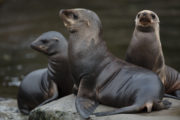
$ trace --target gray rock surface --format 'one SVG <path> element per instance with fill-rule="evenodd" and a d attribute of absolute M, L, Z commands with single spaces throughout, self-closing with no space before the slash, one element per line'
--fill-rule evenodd
<path fill-rule="evenodd" d="M 14 99 L 5 99 L 1 98 L 0 101 L 0 120 L 27 120 L 28 118 L 28 116 L 25 116 L 20 113 L 17 107 L 17 101 Z"/>
<path fill-rule="evenodd" d="M 29 120 L 82 120 L 82 119 L 76 111 L 75 106 L 75 97 L 74 95 L 70 95 L 40 107 L 32 111 L 30 115 Z M 166 110 L 156 111 L 151 113 L 147 113 L 129 114 L 121 114 L 110 116 L 103 117 L 99 117 L 91 116 L 90 120 L 180 120 L 180 100 L 176 100 L 167 98 L 164 99 L 168 99 L 172 104 L 171 108 Z M 113 108 L 101 105 L 96 109 L 96 111 L 94 112 L 107 111 L 111 110 L 115 108 Z"/>

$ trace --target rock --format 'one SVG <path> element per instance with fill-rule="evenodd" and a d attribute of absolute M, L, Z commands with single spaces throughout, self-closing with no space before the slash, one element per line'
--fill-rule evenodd
<path fill-rule="evenodd" d="M 76 111 L 75 106 L 75 97 L 74 95 L 70 95 L 52 102 L 43 106 L 37 108 L 30 113 L 29 120 L 82 120 L 82 119 Z M 177 100 L 166 98 L 164 99 L 168 99 L 171 103 L 172 101 L 172 105 L 170 109 L 158 111 L 155 111 L 151 113 L 146 113 L 128 114 L 120 114 L 111 116 L 99 117 L 91 116 L 90 120 L 129 120 L 127 119 L 136 120 L 180 120 L 180 99 L 179 101 Z M 107 106 L 100 105 L 96 110 L 95 112 L 106 111 L 108 111 L 114 109 L 116 108 L 107 107 Z"/>
<path fill-rule="evenodd" d="M 30 115 L 29 120 L 83 120 L 76 111 L 75 106 L 75 97 L 74 95 L 70 95 L 52 102 L 43 106 L 39 107 L 32 111 Z M 167 110 L 156 111 L 151 113 L 147 113 L 129 114 L 121 114 L 110 116 L 103 117 L 99 117 L 91 116 L 91 119 L 89 120 L 129 120 L 127 119 L 136 120 L 180 120 L 180 99 L 179 101 L 177 100 L 165 98 L 166 99 L 173 103 L 172 104 L 171 108 Z M 28 120 L 28 116 L 22 115 L 19 111 L 17 107 L 17 101 L 14 99 L 8 99 L 0 98 L 0 120 Z M 113 110 L 114 108 L 109 107 L 101 105 L 96 109 L 95 113 L 96 112 Z"/>
<path fill-rule="evenodd" d="M 14 99 L 7 99 L 1 98 L 0 101 L 0 120 L 27 120 L 28 118 L 28 116 L 25 116 L 20 113 L 17 107 L 17 101 Z"/>

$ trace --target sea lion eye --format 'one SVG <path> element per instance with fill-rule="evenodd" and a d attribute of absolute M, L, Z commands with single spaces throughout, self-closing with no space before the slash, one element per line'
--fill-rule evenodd
<path fill-rule="evenodd" d="M 65 15 L 70 18 L 77 20 L 78 19 L 78 15 L 74 14 L 76 13 L 70 12 L 64 12 L 64 16 Z"/>
<path fill-rule="evenodd" d="M 75 14 L 73 14 L 73 17 L 76 21 L 78 18 L 79 17 Z"/>
<path fill-rule="evenodd" d="M 155 19 L 157 17 L 153 14 L 151 14 L 152 19 Z"/>
<path fill-rule="evenodd" d="M 44 39 L 42 40 L 41 40 L 43 44 L 44 44 L 48 43 L 48 41 Z"/>
<path fill-rule="evenodd" d="M 78 19 L 78 16 L 77 15 L 73 13 L 69 13 L 68 16 L 68 17 L 73 19 L 76 20 Z"/>
<path fill-rule="evenodd" d="M 140 14 L 138 14 L 137 16 L 139 19 L 140 15 Z"/>

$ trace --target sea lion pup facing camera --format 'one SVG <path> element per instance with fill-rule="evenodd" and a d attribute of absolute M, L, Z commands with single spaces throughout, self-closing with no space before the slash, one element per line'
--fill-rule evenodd
<path fill-rule="evenodd" d="M 20 86 L 17 98 L 18 102 L 18 106 L 20 111 L 25 114 L 29 114 L 30 111 L 36 107 L 47 103 L 58 98 L 69 94 L 72 93 L 72 88 L 73 82 L 70 71 L 69 70 L 68 57 L 67 50 L 68 44 L 66 40 L 59 32 L 51 31 L 49 32 L 44 33 L 34 41 L 31 45 L 32 48 L 48 56 L 48 68 L 47 68 L 36 70 L 30 73 L 25 77 Z"/>
<path fill-rule="evenodd" d="M 63 21 L 65 26 L 70 33 L 68 53 L 69 53 L 69 59 L 72 72 L 75 78 L 76 83 L 79 88 L 75 103 L 77 110 L 83 118 L 88 118 L 93 112 L 99 103 L 111 106 L 121 108 L 116 110 L 107 112 L 93 113 L 97 116 L 114 115 L 112 114 L 127 113 L 138 112 L 146 108 L 149 113 L 152 109 L 155 110 L 159 110 L 168 108 L 170 104 L 168 101 L 162 101 L 163 96 L 164 92 L 164 88 L 162 83 L 159 78 L 156 74 L 148 70 L 136 66 L 119 59 L 111 54 L 108 50 L 105 43 L 102 38 L 102 29 L 101 22 L 98 16 L 92 11 L 85 9 L 66 9 L 60 11 L 60 16 Z"/>
<path fill-rule="evenodd" d="M 157 15 L 157 14 L 152 11 L 148 10 L 143 10 L 138 13 L 135 20 L 135 28 L 132 39 L 128 48 L 126 56 L 126 61 L 145 68 L 149 69 L 158 74 L 163 83 L 165 87 L 165 91 L 166 93 L 174 95 L 180 98 L 180 74 L 174 69 L 166 65 L 165 66 L 165 62 L 162 49 L 160 40 L 159 27 L 159 19 Z"/>

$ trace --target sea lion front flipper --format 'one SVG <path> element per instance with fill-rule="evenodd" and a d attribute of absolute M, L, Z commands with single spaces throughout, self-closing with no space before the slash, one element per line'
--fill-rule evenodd
<path fill-rule="evenodd" d="M 90 114 L 91 115 L 98 105 L 99 104 L 95 101 L 91 100 L 87 98 L 77 96 L 76 99 L 75 103 L 77 112 L 84 118 L 86 119 L 89 118 Z"/>
<path fill-rule="evenodd" d="M 77 95 L 78 91 L 78 87 L 75 83 L 73 86 L 72 93 L 75 95 Z"/>
<path fill-rule="evenodd" d="M 90 85 L 85 82 L 88 82 L 84 79 L 82 79 L 80 83 L 78 92 L 75 102 L 76 109 L 77 111 L 81 116 L 82 117 L 86 119 L 89 118 L 89 117 L 94 111 L 98 105 L 98 103 L 95 99 L 90 99 L 90 95 L 93 98 L 92 95 L 93 97 L 92 93 L 93 95 L 91 88 L 88 86 L 86 85 Z"/>
<path fill-rule="evenodd" d="M 50 94 L 53 94 L 52 97 L 44 101 L 36 107 L 39 107 L 52 101 L 57 99 L 59 95 L 57 86 L 53 81 L 52 84 L 51 90 L 49 90 Z"/>

